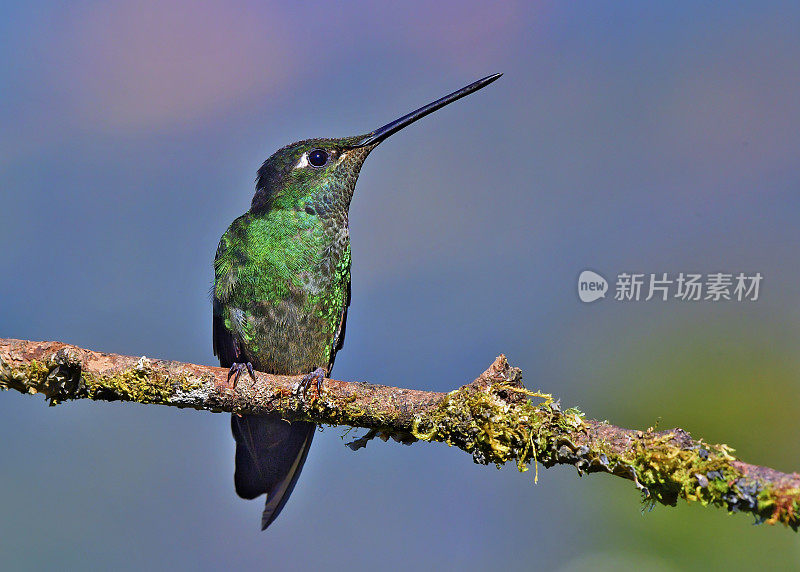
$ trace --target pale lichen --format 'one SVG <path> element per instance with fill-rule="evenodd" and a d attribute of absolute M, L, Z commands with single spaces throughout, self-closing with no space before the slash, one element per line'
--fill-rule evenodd
<path fill-rule="evenodd" d="M 168 403 L 175 394 L 187 394 L 197 389 L 201 383 L 194 382 L 187 376 L 171 377 L 161 368 L 153 367 L 144 356 L 134 366 L 119 370 L 96 373 L 83 370 L 79 359 L 66 350 L 54 353 L 46 361 L 32 360 L 18 365 L 4 362 L 0 363 L 0 388 L 11 388 L 30 394 L 42 393 L 53 405 L 69 399 L 87 398 L 99 400 L 122 400 L 143 403 Z"/>

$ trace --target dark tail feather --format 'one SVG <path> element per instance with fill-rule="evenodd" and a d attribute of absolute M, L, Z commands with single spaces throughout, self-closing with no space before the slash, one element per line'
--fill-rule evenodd
<path fill-rule="evenodd" d="M 233 414 L 232 419 L 232 430 L 236 443 L 236 453 L 235 484 L 237 495 L 247 499 L 252 499 L 262 494 L 267 494 L 266 506 L 262 518 L 262 530 L 271 524 L 280 513 L 291 493 L 297 481 L 308 453 L 316 427 L 313 423 L 296 421 L 290 424 L 277 414 L 259 416 L 249 415 L 240 416 Z"/>
<path fill-rule="evenodd" d="M 309 427 L 306 431 L 306 437 L 302 444 L 299 452 L 289 472 L 283 480 L 271 489 L 268 492 L 264 510 L 262 514 L 261 529 L 264 530 L 277 518 L 290 496 L 295 486 L 307 457 L 316 428 L 315 424 L 308 423 Z"/>

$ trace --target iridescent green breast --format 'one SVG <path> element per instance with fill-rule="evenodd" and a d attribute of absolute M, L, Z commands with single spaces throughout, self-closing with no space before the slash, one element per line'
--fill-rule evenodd
<path fill-rule="evenodd" d="M 286 374 L 308 373 L 318 367 L 327 370 L 336 350 L 347 306 L 350 277 L 350 249 L 347 227 L 332 224 L 303 210 L 285 210 L 281 209 L 258 215 L 249 213 L 235 220 L 222 237 L 215 261 L 214 302 L 226 328 L 237 341 L 244 355 L 258 370 Z"/>

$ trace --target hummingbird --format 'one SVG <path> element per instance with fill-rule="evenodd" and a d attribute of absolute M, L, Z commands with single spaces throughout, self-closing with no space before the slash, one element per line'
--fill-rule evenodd
<path fill-rule="evenodd" d="M 259 167 L 250 209 L 231 223 L 219 242 L 214 262 L 213 309 L 213 349 L 222 367 L 229 368 L 227 385 L 233 388 L 243 371 L 256 380 L 254 370 L 274 374 L 303 376 L 295 389 L 302 399 L 313 385 L 320 393 L 323 379 L 329 376 L 335 359 L 344 342 L 346 318 L 351 296 L 351 255 L 348 225 L 348 211 L 362 165 L 371 151 L 389 136 L 429 114 L 497 80 L 503 74 L 497 73 L 486 77 L 364 135 L 301 140 L 277 150 Z M 317 428 L 313 422 L 284 420 L 278 412 L 264 415 L 232 415 L 231 426 L 236 445 L 234 482 L 237 495 L 250 500 L 267 494 L 261 524 L 263 531 L 277 518 L 295 487 Z"/>

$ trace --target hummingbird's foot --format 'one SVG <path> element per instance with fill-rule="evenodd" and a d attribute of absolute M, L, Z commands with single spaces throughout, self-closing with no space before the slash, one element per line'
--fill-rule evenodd
<path fill-rule="evenodd" d="M 234 362 L 229 371 L 227 379 L 227 384 L 231 389 L 235 389 L 238 380 L 243 371 L 247 370 L 247 371 L 255 383 L 256 379 L 255 373 L 252 364 L 249 362 L 244 363 Z M 231 379 L 233 376 L 233 381 L 231 385 Z"/>
<path fill-rule="evenodd" d="M 318 395 L 321 394 L 323 381 L 325 377 L 325 370 L 321 368 L 316 368 L 315 370 L 305 375 L 298 383 L 293 386 L 292 391 L 293 395 L 299 395 L 304 398 L 309 387 L 315 382 Z"/>

